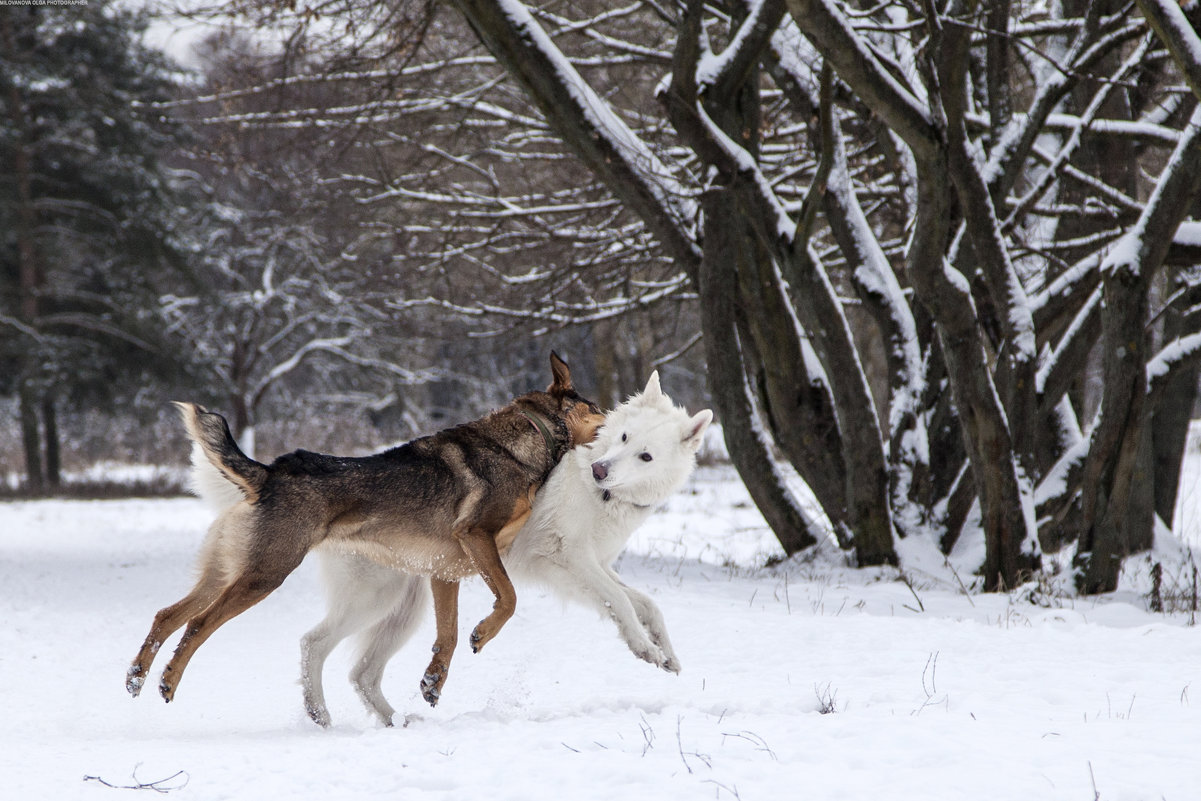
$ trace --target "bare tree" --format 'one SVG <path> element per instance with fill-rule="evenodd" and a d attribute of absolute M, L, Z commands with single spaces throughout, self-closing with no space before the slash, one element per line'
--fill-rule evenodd
<path fill-rule="evenodd" d="M 861 565 L 896 562 L 899 537 L 926 537 L 948 552 L 965 531 L 983 532 L 983 586 L 1014 586 L 1052 549 L 1075 545 L 1080 589 L 1090 593 L 1114 588 L 1123 556 L 1149 546 L 1154 528 L 1171 513 L 1188 416 L 1195 402 L 1198 337 L 1195 204 L 1198 178 L 1198 41 L 1185 10 L 1171 2 L 1118 3 L 861 3 L 836 0 L 743 0 L 526 5 L 518 0 L 455 0 L 486 52 L 470 47 L 455 17 L 440 12 L 425 16 L 419 45 L 405 49 L 380 34 L 412 3 L 330 1 L 318 9 L 338 32 L 320 44 L 363 59 L 373 42 L 390 41 L 376 62 L 285 77 L 292 84 L 350 80 L 372 89 L 339 108 L 282 108 L 238 121 L 275 126 L 357 119 L 377 160 L 335 179 L 369 214 L 373 233 L 430 281 L 398 291 L 393 310 L 440 309 L 494 328 L 517 321 L 531 331 L 578 322 L 600 326 L 634 310 L 690 321 L 651 346 L 664 356 L 688 348 L 701 332 L 712 391 L 733 460 L 787 553 L 808 547 L 830 530 Z M 800 475 L 818 501 L 821 517 L 804 507 L 790 487 L 789 469 Z"/>
<path fill-rule="evenodd" d="M 431 330 L 451 329 L 445 338 L 465 337 L 491 356 L 519 349 L 522 340 L 547 334 L 576 343 L 596 369 L 599 399 L 609 404 L 622 400 L 622 389 L 642 385 L 649 370 L 671 363 L 678 392 L 691 364 L 700 364 L 695 287 L 659 246 L 652 232 L 581 165 L 508 79 L 502 67 L 469 36 L 453 7 L 421 1 L 390 3 L 333 0 L 306 10 L 270 2 L 224 4 L 209 11 L 219 20 L 232 11 L 270 31 L 258 41 L 283 41 L 272 77 L 242 76 L 187 104 L 205 101 L 200 124 L 290 140 L 319 131 L 340 141 L 338 148 L 308 148 L 321 154 L 320 185 L 332 197 L 354 198 L 354 208 L 340 207 L 343 251 L 378 289 L 391 289 L 390 310 L 397 318 L 426 320 Z M 651 125 L 662 126 L 642 65 L 645 54 L 665 64 L 671 53 L 641 46 L 638 55 L 612 58 L 599 49 L 596 64 L 611 93 L 644 98 L 644 117 Z M 615 9 L 604 16 L 614 24 L 630 28 L 631 9 Z M 605 70 L 624 63 L 620 76 Z"/>
<path fill-rule="evenodd" d="M 367 277 L 345 248 L 355 242 L 359 221 L 348 207 L 354 203 L 328 188 L 317 153 L 345 150 L 346 130 L 315 131 L 245 123 L 247 119 L 266 115 L 279 119 L 281 106 L 295 107 L 297 98 L 280 98 L 279 60 L 274 54 L 262 55 L 247 37 L 217 35 L 205 44 L 205 85 L 183 99 L 160 105 L 189 120 L 196 132 L 192 146 L 177 156 L 204 201 L 190 226 L 194 256 L 192 285 L 161 298 L 170 330 L 190 344 L 190 359 L 201 372 L 201 384 L 228 412 L 235 435 L 250 454 L 254 452 L 256 422 L 268 393 L 287 394 L 291 386 L 303 386 L 310 397 L 355 399 L 356 406 L 379 407 L 396 401 L 398 388 L 427 384 L 446 371 L 419 367 L 420 356 L 402 336 L 410 332 L 383 305 L 395 295 Z M 307 91 L 308 101 L 327 106 L 312 95 L 337 91 L 328 85 Z"/>
<path fill-rule="evenodd" d="M 704 309 L 707 290 L 725 293 L 736 285 L 743 318 L 708 347 L 711 369 L 734 353 L 775 441 L 822 500 L 823 509 L 863 563 L 893 559 L 893 534 L 935 536 L 947 548 L 975 505 L 985 537 L 984 584 L 1010 586 L 1040 561 L 1039 525 L 1049 542 L 1065 516 L 1079 516 L 1080 587 L 1087 592 L 1113 588 L 1121 556 L 1149 545 L 1154 521 L 1135 516 L 1135 485 L 1152 479 L 1138 467 L 1159 402 L 1154 379 L 1189 361 L 1188 325 L 1151 353 L 1152 294 L 1174 239 L 1197 194 L 1195 98 L 1172 82 L 1196 69 L 1192 30 L 1174 4 L 1141 4 L 1145 18 L 1131 17 L 1120 4 L 1090 3 L 1055 20 L 1023 3 L 856 6 L 827 0 L 644 7 L 674 34 L 673 60 L 658 94 L 685 150 L 670 162 L 636 139 L 620 115 L 571 64 L 544 24 L 522 2 L 456 2 L 489 49 L 522 85 L 562 138 L 656 235 L 663 248 L 696 276 Z M 889 348 L 887 423 L 878 423 L 860 351 L 847 324 L 839 288 L 855 291 Z M 1086 135 L 1132 145 L 1129 165 L 1091 171 L 1075 155 Z M 1066 392 L 1095 346 L 1100 354 L 1102 391 L 1095 417 Z M 776 147 L 799 129 L 809 134 L 815 163 L 785 173 Z M 1102 84 L 1082 106 L 1072 91 L 1088 80 Z M 745 401 L 718 393 L 723 412 L 745 413 Z M 934 446 L 963 453 L 932 469 Z M 1113 117 L 1106 99 L 1123 94 L 1126 117 Z M 706 338 L 722 333 L 722 321 L 709 317 Z M 826 97 L 817 90 L 823 64 L 828 71 Z M 776 527 L 785 543 L 804 537 Z M 695 196 L 701 214 L 683 211 Z M 1180 455 L 1183 440 L 1162 444 Z"/>

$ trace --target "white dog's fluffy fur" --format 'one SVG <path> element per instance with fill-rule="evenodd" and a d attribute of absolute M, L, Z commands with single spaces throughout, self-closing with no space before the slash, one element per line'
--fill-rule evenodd
<path fill-rule="evenodd" d="M 596 440 L 565 455 L 536 496 L 530 517 L 502 561 L 516 580 L 540 583 L 561 597 L 589 605 L 613 619 L 633 654 L 672 673 L 681 670 L 659 610 L 648 596 L 623 584 L 611 566 L 633 532 L 657 506 L 681 486 L 695 466 L 695 457 L 713 415 L 708 409 L 691 416 L 661 392 L 657 373 L 652 375 L 645 389 L 608 414 Z M 364 557 L 333 549 L 322 549 L 320 557 L 328 595 L 327 618 L 302 638 L 302 680 L 306 710 L 317 723 L 328 727 L 330 720 L 322 688 L 322 668 L 332 649 L 347 636 L 358 633 L 358 651 L 350 679 L 365 704 L 388 726 L 395 712 L 379 688 L 386 663 L 415 631 L 428 604 L 428 581 L 378 564 Z"/>

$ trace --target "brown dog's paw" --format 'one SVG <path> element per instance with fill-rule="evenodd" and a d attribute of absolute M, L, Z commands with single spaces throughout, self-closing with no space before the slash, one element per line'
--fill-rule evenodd
<path fill-rule="evenodd" d="M 164 701 L 169 703 L 173 700 L 176 690 L 175 680 L 173 675 L 174 671 L 170 664 L 164 670 L 159 685 L 159 692 Z"/>
<path fill-rule="evenodd" d="M 485 645 L 493 639 L 497 633 L 496 629 L 489 632 L 489 627 L 485 625 L 488 621 L 486 619 L 478 624 L 470 636 L 469 641 L 473 653 L 479 653 Z"/>
<path fill-rule="evenodd" d="M 423 698 L 431 707 L 435 707 L 440 699 L 440 692 L 445 680 L 445 673 L 440 669 L 436 669 L 431 664 L 431 668 L 424 674 L 420 683 L 421 693 Z"/>
<path fill-rule="evenodd" d="M 126 683 L 126 689 L 134 698 L 138 697 L 144 684 L 145 678 L 142 674 L 142 667 L 136 664 L 132 664 L 127 670 Z"/>

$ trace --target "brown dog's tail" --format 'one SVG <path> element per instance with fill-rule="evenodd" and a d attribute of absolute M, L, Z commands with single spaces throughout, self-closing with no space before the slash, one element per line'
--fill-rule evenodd
<path fill-rule="evenodd" d="M 194 469 L 194 482 L 199 495 L 211 501 L 219 499 L 223 494 L 206 480 L 207 466 L 198 461 L 196 451 L 202 453 L 208 464 L 228 482 L 238 489 L 243 497 L 253 503 L 257 500 L 269 473 L 266 466 L 248 457 L 238 446 L 231 433 L 225 418 L 218 414 L 210 412 L 197 404 L 176 402 L 189 437 L 194 443 L 193 461 Z"/>

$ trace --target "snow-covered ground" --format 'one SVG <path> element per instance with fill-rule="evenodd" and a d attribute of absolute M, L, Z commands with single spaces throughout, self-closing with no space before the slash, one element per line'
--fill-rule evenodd
<path fill-rule="evenodd" d="M 344 680 L 349 657 L 335 651 L 325 682 L 335 726 L 322 731 L 303 715 L 298 685 L 298 639 L 324 612 L 314 566 L 307 561 L 273 597 L 223 627 L 193 659 L 174 703 L 165 706 L 151 688 L 135 701 L 124 690 L 125 671 L 156 611 L 185 593 L 209 514 L 198 500 L 0 503 L 0 796 L 7 799 L 101 799 L 145 795 L 104 785 L 150 785 L 179 799 L 693 799 L 1082 799 L 1184 801 L 1201 797 L 1201 633 L 1186 611 L 1158 615 L 1147 610 L 1145 564 L 1133 564 L 1127 588 L 1113 597 L 1074 599 L 1045 586 L 999 595 L 964 594 L 958 581 L 971 579 L 932 554 L 910 553 L 906 582 L 893 571 L 852 571 L 821 557 L 764 568 L 765 557 L 777 552 L 769 533 L 729 468 L 706 468 L 637 535 L 619 565 L 621 574 L 660 603 L 685 669 L 679 676 L 665 674 L 633 658 L 608 621 L 520 585 L 518 614 L 480 655 L 460 647 L 438 709 L 423 704 L 417 688 L 433 637 L 432 621 L 392 663 L 384 689 L 411 723 L 389 730 L 374 724 Z M 460 620 L 468 628 L 486 613 L 492 599 L 478 580 L 465 585 Z M 1184 567 L 1164 569 L 1178 585 Z M 1164 538 L 1163 553 L 1181 550 Z"/>

